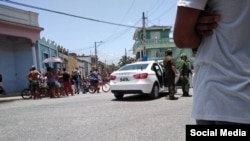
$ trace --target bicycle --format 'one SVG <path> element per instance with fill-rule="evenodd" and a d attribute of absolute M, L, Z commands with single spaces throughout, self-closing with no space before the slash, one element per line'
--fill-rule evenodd
<path fill-rule="evenodd" d="M 21 92 L 21 97 L 24 99 L 32 99 L 33 95 L 31 89 L 31 85 L 29 84 L 27 88 L 24 88 Z M 40 96 L 38 97 L 42 98 L 42 95 L 44 97 L 48 96 L 47 92 L 46 94 L 47 88 L 43 87 L 39 87 L 38 92 Z"/>
<path fill-rule="evenodd" d="M 32 94 L 31 90 L 30 85 L 26 88 L 24 88 L 21 92 L 21 97 L 24 99 L 31 99 L 33 95 Z"/>
<path fill-rule="evenodd" d="M 104 78 L 103 80 L 102 78 L 102 80 L 98 82 L 100 87 L 101 87 L 102 91 L 105 92 L 109 92 L 110 91 L 110 87 L 109 80 Z"/>
<path fill-rule="evenodd" d="M 94 85 L 89 85 L 88 90 L 88 92 L 92 94 L 96 92 L 98 90 L 96 90 Z"/>
<path fill-rule="evenodd" d="M 109 92 L 110 90 L 110 85 L 107 80 L 102 80 L 97 82 L 99 83 L 97 84 L 101 87 L 97 88 L 100 90 L 101 88 L 103 92 Z M 87 91 L 92 94 L 96 92 L 98 90 L 96 89 L 95 88 L 95 83 L 94 83 L 89 80 L 88 79 Z"/>
<path fill-rule="evenodd" d="M 88 79 L 87 91 L 92 94 L 96 92 L 97 90 L 95 88 L 95 83 L 94 83 L 89 80 Z"/>

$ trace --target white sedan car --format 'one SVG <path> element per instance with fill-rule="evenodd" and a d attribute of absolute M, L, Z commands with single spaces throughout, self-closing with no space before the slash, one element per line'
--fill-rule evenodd
<path fill-rule="evenodd" d="M 154 99 L 159 97 L 159 92 L 164 92 L 166 88 L 164 86 L 164 78 L 163 74 L 164 74 L 163 70 L 162 65 L 156 61 L 139 61 L 141 62 L 137 62 L 125 65 L 118 70 L 114 72 L 110 75 L 110 87 L 111 91 L 117 99 L 122 99 L 125 93 L 126 94 L 146 94 L 150 96 L 150 98 Z"/>

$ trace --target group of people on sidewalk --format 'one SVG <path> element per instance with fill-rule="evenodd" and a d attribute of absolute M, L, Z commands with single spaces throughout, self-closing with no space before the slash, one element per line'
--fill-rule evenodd
<path fill-rule="evenodd" d="M 80 72 L 78 68 L 76 68 L 70 73 L 65 69 L 67 68 L 63 68 L 62 71 L 55 71 L 57 70 L 50 67 L 47 67 L 47 72 L 43 74 L 38 71 L 35 66 L 32 66 L 32 67 L 29 72 L 28 71 L 27 77 L 29 81 L 31 90 L 33 97 L 33 99 L 40 99 L 41 92 L 45 94 L 46 95 L 50 96 L 50 98 L 54 98 L 56 97 L 73 95 L 83 93 L 81 94 L 85 94 L 88 90 L 87 88 L 90 82 L 94 85 L 97 92 L 98 93 L 99 93 L 99 89 L 98 82 L 100 76 L 97 70 L 91 71 L 90 70 L 90 74 L 86 77 L 83 77 Z"/>

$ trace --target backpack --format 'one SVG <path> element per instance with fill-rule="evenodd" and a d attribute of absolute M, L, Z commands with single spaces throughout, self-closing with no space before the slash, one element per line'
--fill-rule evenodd
<path fill-rule="evenodd" d="M 77 80 L 78 76 L 79 78 L 79 73 L 78 75 L 77 71 L 74 71 L 72 75 L 72 78 L 75 80 Z"/>

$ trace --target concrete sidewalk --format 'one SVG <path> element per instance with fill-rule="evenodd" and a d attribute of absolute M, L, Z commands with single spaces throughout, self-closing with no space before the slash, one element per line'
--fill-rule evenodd
<path fill-rule="evenodd" d="M 9 102 L 17 100 L 21 100 L 22 98 L 20 94 L 16 93 L 12 94 L 14 93 L 10 94 L 5 94 L 7 95 L 0 94 L 0 103 L 5 102 Z"/>

